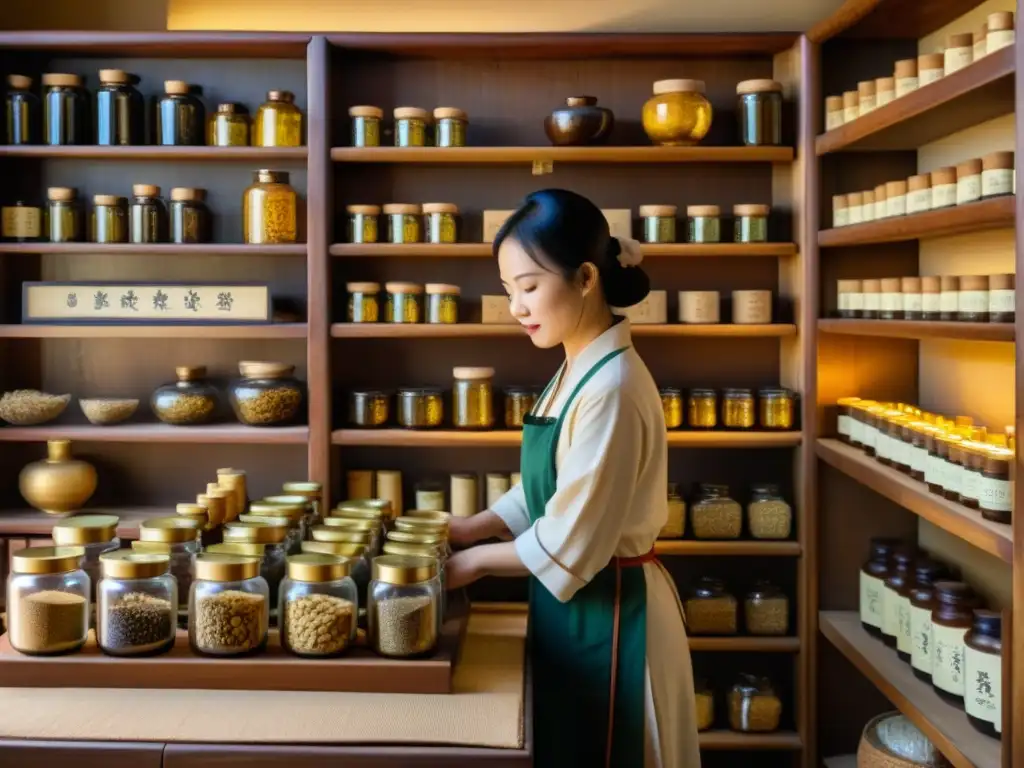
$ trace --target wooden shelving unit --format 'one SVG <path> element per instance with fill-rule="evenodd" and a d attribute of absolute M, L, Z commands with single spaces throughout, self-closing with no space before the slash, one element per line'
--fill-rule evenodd
<path fill-rule="evenodd" d="M 331 151 L 331 160 L 339 163 L 479 164 L 517 164 L 543 162 L 601 164 L 696 163 L 751 163 L 755 162 L 782 163 L 792 162 L 794 155 L 792 147 L 749 147 L 696 145 L 683 147 L 626 146 L 582 147 L 526 146 L 441 148 L 357 147 L 334 147 Z"/>
<path fill-rule="evenodd" d="M 493 325 L 476 323 L 440 324 L 370 324 L 336 323 L 331 325 L 331 335 L 335 338 L 358 339 L 409 338 L 472 338 L 517 337 L 527 338 L 519 324 Z M 796 336 L 797 329 L 794 324 L 778 324 L 761 325 L 735 325 L 725 324 L 703 325 L 667 324 L 633 325 L 633 337 L 696 337 L 719 338 L 778 338 Z"/>
<path fill-rule="evenodd" d="M 141 338 L 186 339 L 302 339 L 307 336 L 308 326 L 304 323 L 225 325 L 124 325 L 120 326 L 102 325 L 87 326 L 77 325 L 14 324 L 0 326 L 0 339 L 118 339 Z"/>
<path fill-rule="evenodd" d="M 1015 327 L 1012 323 L 976 323 L 964 322 L 883 320 L 835 319 L 821 319 L 818 324 L 819 333 L 911 339 L 951 339 L 981 341 L 1013 342 L 1016 336 Z"/>
<path fill-rule="evenodd" d="M 308 147 L 281 148 L 181 146 L 96 146 L 88 145 L 66 146 L 22 146 L 0 145 L 0 157 L 100 161 L 180 161 L 233 162 L 242 162 L 259 164 L 268 162 L 305 163 L 308 155 Z"/>
<path fill-rule="evenodd" d="M 35 427 L 0 426 L 0 443 L 44 442 L 50 440 L 65 439 L 74 441 L 108 443 L 168 444 L 303 445 L 308 442 L 310 431 L 308 427 L 263 428 L 246 426 L 239 424 L 218 424 L 206 426 L 179 427 L 158 423 L 132 423 L 115 426 L 69 425 L 52 424 Z"/>
<path fill-rule="evenodd" d="M 330 255 L 339 257 L 390 258 L 493 258 L 492 244 L 488 243 L 462 243 L 447 245 L 425 244 L 369 244 L 335 243 L 330 246 Z M 671 244 L 641 244 L 644 257 L 665 258 L 783 257 L 794 255 L 797 251 L 795 243 L 766 243 L 762 244 L 722 243 L 714 244 L 675 243 Z"/>
<path fill-rule="evenodd" d="M 305 257 L 307 250 L 306 244 L 254 245 L 237 243 L 189 244 L 148 244 L 144 245 L 79 243 L 11 243 L 1 242 L 0 247 L 0 254 L 38 254 L 152 256 L 234 256 L 245 257 L 268 256 L 294 256 Z"/>
<path fill-rule="evenodd" d="M 342 429 L 333 431 L 332 440 L 335 445 L 354 447 L 382 446 L 398 448 L 403 447 L 513 447 L 521 445 L 522 433 L 518 431 L 481 431 L 415 430 L 389 429 Z M 784 432 L 671 431 L 667 433 L 668 447 L 691 448 L 770 448 L 791 447 L 801 444 L 801 432 Z"/>

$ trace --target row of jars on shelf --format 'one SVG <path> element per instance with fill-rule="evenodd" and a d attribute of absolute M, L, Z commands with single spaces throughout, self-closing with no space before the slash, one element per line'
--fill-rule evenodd
<path fill-rule="evenodd" d="M 671 430 L 683 428 L 702 430 L 720 429 L 735 430 L 761 429 L 766 430 L 792 430 L 796 423 L 796 393 L 786 388 L 765 388 L 757 390 L 746 388 L 726 388 L 719 391 L 708 388 L 696 388 L 688 390 L 685 399 L 681 388 L 665 387 L 660 390 L 667 429 Z"/>
<path fill-rule="evenodd" d="M 1002 617 L 1000 612 L 982 609 L 982 601 L 969 584 L 957 580 L 954 570 L 911 545 L 896 539 L 875 538 L 871 540 L 870 557 L 860 570 L 860 595 L 859 608 L 862 627 L 897 651 L 899 658 L 910 664 L 914 675 L 930 684 L 941 697 L 965 709 L 970 723 L 983 733 L 998 738 L 1002 729 Z"/>
<path fill-rule="evenodd" d="M 55 146 L 94 144 L 104 146 L 144 145 L 148 142 L 162 146 L 225 146 L 298 147 L 303 142 L 303 117 L 292 92 L 272 89 L 251 119 L 245 106 L 235 103 L 218 104 L 216 112 L 207 119 L 205 106 L 197 94 L 198 87 L 181 80 L 164 80 L 164 94 L 155 98 L 150 115 L 151 129 L 147 137 L 145 98 L 135 86 L 141 79 L 123 70 L 103 69 L 98 72 L 99 84 L 92 99 L 81 75 L 66 73 L 47 73 L 42 75 L 42 98 L 34 92 L 32 78 L 17 74 L 9 75 L 6 102 L 7 143 L 13 145 L 40 144 Z"/>
<path fill-rule="evenodd" d="M 793 527 L 793 511 L 776 484 L 762 483 L 751 486 L 746 508 L 731 496 L 729 485 L 698 483 L 690 495 L 689 516 L 687 512 L 687 501 L 680 495 L 678 484 L 670 482 L 668 488 L 668 519 L 658 535 L 662 539 L 679 539 L 687 535 L 687 517 L 690 521 L 689 530 L 691 537 L 698 540 L 733 540 L 741 538 L 744 532 L 744 522 L 751 538 L 761 540 L 782 540 L 791 538 Z"/>
<path fill-rule="evenodd" d="M 23 200 L 2 208 L 1 238 L 13 242 L 41 242 L 64 243 L 79 242 L 153 244 L 163 243 L 188 244 L 210 243 L 212 239 L 212 215 L 206 203 L 206 189 L 178 187 L 170 189 L 170 205 L 166 205 L 158 185 L 134 184 L 130 200 L 117 195 L 99 194 L 92 196 L 93 207 L 86 226 L 86 215 L 75 188 L 49 187 L 45 206 L 37 206 Z M 298 237 L 298 195 L 290 185 L 288 172 L 263 170 L 253 172 L 253 184 L 244 191 L 242 198 L 243 219 L 242 242 L 250 244 L 279 244 L 296 242 Z"/>
<path fill-rule="evenodd" d="M 770 678 L 745 673 L 741 673 L 726 695 L 727 715 L 724 719 L 731 730 L 744 733 L 764 733 L 776 731 L 779 727 L 784 706 Z M 715 692 L 705 681 L 696 681 L 695 686 L 697 731 L 705 731 L 714 727 L 717 722 Z"/>
<path fill-rule="evenodd" d="M 879 402 L 855 397 L 839 399 L 838 438 L 888 466 L 926 485 L 930 492 L 978 511 L 987 520 L 1008 524 L 1012 521 L 1014 485 L 1015 428 L 1008 425 L 1003 433 L 989 432 L 987 428 L 975 424 L 973 418 L 961 415 L 949 418 L 907 404 Z"/>
<path fill-rule="evenodd" d="M 688 635 L 700 635 L 729 636 L 741 634 L 740 621 L 740 602 L 722 579 L 706 576 L 698 579 L 694 585 L 688 590 L 683 604 Z M 743 634 L 758 636 L 781 636 L 788 632 L 790 625 L 790 600 L 783 590 L 768 581 L 758 581 L 747 591 L 742 604 Z"/>
<path fill-rule="evenodd" d="M 846 279 L 837 281 L 837 296 L 838 316 L 847 319 L 913 320 L 1008 323 L 1015 321 L 1015 274 L 994 274 L 993 275 L 935 276 L 870 279 Z"/>

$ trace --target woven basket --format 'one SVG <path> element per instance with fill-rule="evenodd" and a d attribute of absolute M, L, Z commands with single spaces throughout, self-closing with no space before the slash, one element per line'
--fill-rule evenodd
<path fill-rule="evenodd" d="M 934 759 L 922 761 L 907 759 L 892 752 L 885 746 L 878 732 L 879 726 L 888 719 L 901 716 L 899 712 L 887 712 L 874 718 L 866 725 L 862 735 L 857 754 L 857 768 L 948 768 L 949 763 L 936 751 Z"/>

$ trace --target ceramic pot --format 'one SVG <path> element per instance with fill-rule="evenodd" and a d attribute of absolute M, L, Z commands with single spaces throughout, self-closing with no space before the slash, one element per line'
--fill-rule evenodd
<path fill-rule="evenodd" d="M 653 143 L 668 146 L 691 145 L 698 143 L 705 137 L 711 127 L 713 112 L 711 104 L 704 95 L 706 86 L 703 81 L 682 79 L 656 81 L 653 85 L 654 96 L 643 105 L 642 122 L 645 131 Z"/>
<path fill-rule="evenodd" d="M 611 110 L 597 106 L 597 98 L 589 96 L 578 96 L 566 98 L 566 107 L 557 109 L 544 119 L 545 132 L 553 145 L 559 146 L 603 144 L 608 138 L 614 126 L 614 116 Z"/>
<path fill-rule="evenodd" d="M 71 443 L 67 440 L 52 440 L 47 442 L 48 458 L 28 464 L 22 470 L 19 477 L 19 487 L 22 497 L 33 507 L 50 515 L 65 516 L 80 510 L 97 489 L 97 474 L 95 468 L 87 462 L 73 458 L 70 449 Z"/>

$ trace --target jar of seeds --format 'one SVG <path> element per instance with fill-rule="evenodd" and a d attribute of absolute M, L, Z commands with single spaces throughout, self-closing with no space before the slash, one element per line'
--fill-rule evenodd
<path fill-rule="evenodd" d="M 466 112 L 460 109 L 451 107 L 438 107 L 433 110 L 433 116 L 435 124 L 435 146 L 444 148 L 451 147 L 465 147 L 467 143 L 466 134 L 468 122 L 468 117 Z"/>
<path fill-rule="evenodd" d="M 445 539 L 431 534 L 422 534 L 403 531 L 390 531 L 382 548 L 383 555 L 391 555 L 412 556 L 433 558 L 437 561 L 440 586 L 440 602 L 439 611 L 442 618 L 446 612 L 447 598 L 445 572 L 446 552 L 447 544 Z"/>
<path fill-rule="evenodd" d="M 89 602 L 95 606 L 96 594 L 96 586 L 100 578 L 100 558 L 102 554 L 119 549 L 120 541 L 116 534 L 119 517 L 111 515 L 81 515 L 59 521 L 52 527 L 51 538 L 57 547 L 82 547 L 84 555 L 80 566 L 88 574 L 90 581 Z"/>
<path fill-rule="evenodd" d="M 341 655 L 356 637 L 358 602 L 356 587 L 350 575 L 352 561 L 346 558 L 328 554 L 308 553 L 289 556 L 287 563 L 287 574 L 281 585 L 280 611 L 281 643 L 284 649 L 298 656 L 317 658 L 327 658 Z"/>
<path fill-rule="evenodd" d="M 495 371 L 489 367 L 469 367 L 462 366 L 453 368 L 454 385 L 452 397 L 453 401 L 452 418 L 454 427 L 462 429 L 489 429 L 493 427 L 494 417 L 492 384 Z"/>
<path fill-rule="evenodd" d="M 370 558 L 374 557 L 380 553 L 383 537 L 383 528 L 379 520 L 363 519 L 338 516 L 336 509 L 324 521 L 322 525 L 313 527 L 310 532 L 311 540 L 325 542 L 349 542 L 364 543 Z"/>
<path fill-rule="evenodd" d="M 375 323 L 380 321 L 380 284 L 375 282 L 348 282 L 346 286 L 348 298 L 347 321 L 351 323 Z"/>
<path fill-rule="evenodd" d="M 759 581 L 746 596 L 744 606 L 746 632 L 752 635 L 767 636 L 778 636 L 785 635 L 789 626 L 789 601 L 786 595 L 777 587 L 765 581 Z"/>
<path fill-rule="evenodd" d="M 352 131 L 352 147 L 380 147 L 380 128 L 383 115 L 383 110 L 375 106 L 363 105 L 349 107 L 348 114 L 351 119 Z"/>
<path fill-rule="evenodd" d="M 136 184 L 132 186 L 133 194 L 129 208 L 129 241 L 134 244 L 151 244 L 168 242 L 168 216 L 164 203 L 160 196 L 160 186 L 145 184 Z"/>
<path fill-rule="evenodd" d="M 390 393 L 380 390 L 355 390 L 348 393 L 348 423 L 353 426 L 364 428 L 373 428 L 383 426 L 389 420 L 390 406 Z"/>
<path fill-rule="evenodd" d="M 423 238 L 421 224 L 422 208 L 419 204 L 387 203 L 382 208 L 387 224 L 387 242 L 393 244 L 405 244 L 422 242 Z"/>
<path fill-rule="evenodd" d="M 307 493 L 291 492 L 264 497 L 258 502 L 262 505 L 268 505 L 279 508 L 282 514 L 296 515 L 301 524 L 302 534 L 299 541 L 305 538 L 312 526 L 319 524 L 321 518 L 318 512 L 318 502 Z M 298 550 L 298 542 L 296 542 L 296 553 Z"/>
<path fill-rule="evenodd" d="M 459 305 L 461 290 L 459 286 L 451 284 L 435 283 L 427 283 L 425 287 L 426 297 L 426 322 L 433 324 L 453 324 L 458 323 Z"/>
<path fill-rule="evenodd" d="M 427 127 L 431 121 L 431 114 L 424 109 L 413 107 L 399 107 L 394 109 L 393 116 L 395 124 L 394 135 L 394 146 L 399 147 L 427 147 Z"/>
<path fill-rule="evenodd" d="M 242 378 L 232 384 L 229 390 L 231 404 L 237 418 L 241 423 L 251 426 L 282 426 L 294 423 L 299 416 L 304 399 L 304 385 L 292 376 L 296 366 L 277 362 L 264 362 L 244 361 L 239 363 L 239 371 Z"/>
<path fill-rule="evenodd" d="M 678 484 L 670 482 L 668 486 L 668 516 L 666 522 L 660 531 L 658 538 L 663 539 L 681 539 L 685 532 L 686 514 L 686 505 L 679 492 Z"/>
<path fill-rule="evenodd" d="M 723 580 L 711 577 L 701 577 L 693 588 L 684 605 L 687 630 L 692 635 L 733 635 L 737 633 L 738 623 L 738 606 L 736 598 L 727 591 Z"/>
<path fill-rule="evenodd" d="M 396 401 L 398 414 L 397 419 L 400 426 L 410 429 L 427 429 L 441 426 L 444 414 L 444 400 L 441 389 L 436 388 L 404 388 L 397 390 Z"/>
<path fill-rule="evenodd" d="M 48 204 L 46 210 L 46 229 L 45 238 L 53 243 L 77 242 L 82 240 L 83 231 L 80 208 L 78 203 L 76 189 L 66 187 L 50 187 L 47 191 Z"/>
<path fill-rule="evenodd" d="M 368 634 L 370 647 L 381 656 L 405 658 L 427 655 L 436 650 L 441 624 L 440 602 L 441 592 L 437 560 L 433 558 L 401 555 L 382 555 L 374 559 L 368 593 Z"/>
<path fill-rule="evenodd" d="M 74 652 L 84 645 L 88 636 L 90 607 L 90 579 L 81 566 L 85 550 L 81 547 L 33 547 L 12 551 L 7 588 L 7 626 L 9 642 L 16 651 L 29 655 L 56 655 Z"/>
<path fill-rule="evenodd" d="M 659 389 L 662 405 L 664 418 L 667 429 L 679 429 L 683 424 L 684 416 L 682 391 L 678 388 L 674 387 L 662 387 Z"/>
<path fill-rule="evenodd" d="M 747 509 L 747 518 L 751 536 L 757 539 L 787 539 L 791 536 L 793 516 L 791 507 L 782 496 L 776 484 L 758 484 L 751 487 L 751 499 Z"/>
<path fill-rule="evenodd" d="M 195 560 L 195 579 L 191 588 L 189 604 L 189 642 L 194 653 L 213 656 L 240 656 L 260 651 L 266 644 L 269 620 L 269 590 L 267 582 L 260 574 L 260 558 L 240 555 L 203 552 Z"/>
<path fill-rule="evenodd" d="M 102 576 L 97 589 L 98 601 L 97 644 L 104 653 L 114 656 L 137 656 L 161 654 L 170 650 L 174 645 L 177 626 L 178 586 L 176 579 L 170 572 L 170 557 L 165 554 L 140 552 L 132 550 L 120 550 L 104 554 L 100 560 Z"/>
<path fill-rule="evenodd" d="M 727 485 L 700 484 L 696 501 L 691 505 L 691 526 L 695 539 L 738 539 L 742 533 L 742 506 L 729 496 L 729 489 Z"/>
<path fill-rule="evenodd" d="M 294 554 L 300 551 L 302 542 L 311 526 L 305 526 L 305 508 L 298 505 L 291 506 L 268 504 L 262 501 L 251 503 L 249 512 L 238 516 L 238 522 L 253 523 L 278 527 L 285 527 L 289 530 L 284 540 L 285 554 Z"/>
<path fill-rule="evenodd" d="M 710 729 L 714 723 L 714 712 L 715 706 L 713 690 L 709 687 L 705 681 L 700 681 L 695 684 L 697 729 L 699 732 Z"/>
<path fill-rule="evenodd" d="M 287 541 L 290 525 L 281 523 L 277 520 L 268 519 L 261 522 L 248 522 L 236 521 L 225 523 L 223 527 L 223 536 L 225 544 L 262 544 L 263 551 L 259 569 L 259 574 L 268 588 L 269 610 L 276 613 L 280 585 L 285 573 L 285 561 L 288 546 Z"/>
<path fill-rule="evenodd" d="M 314 481 L 288 481 L 283 483 L 282 490 L 284 494 L 303 497 L 312 505 L 311 516 L 314 525 L 324 517 L 323 500 L 323 488 L 321 483 Z"/>
<path fill-rule="evenodd" d="M 457 218 L 459 210 L 457 205 L 450 203 L 423 203 L 422 208 L 426 229 L 425 242 L 433 244 L 452 244 L 457 242 Z"/>
<path fill-rule="evenodd" d="M 160 549 L 166 549 L 171 576 L 177 581 L 177 595 L 179 602 L 177 608 L 179 621 L 187 617 L 188 597 L 192 579 L 192 570 L 195 556 L 200 552 L 201 523 L 194 518 L 181 515 L 175 515 L 143 521 L 139 527 L 139 542 L 133 542 L 133 549 L 146 552 L 146 547 L 140 545 L 160 545 Z"/>
<path fill-rule="evenodd" d="M 641 205 L 638 211 L 643 223 L 643 242 L 652 244 L 671 243 L 676 242 L 676 224 L 677 206 L 671 205 Z"/>
<path fill-rule="evenodd" d="M 771 732 L 777 730 L 781 716 L 782 704 L 769 679 L 743 674 L 730 691 L 728 697 L 728 704 L 730 728 L 735 731 L 751 733 Z"/>
<path fill-rule="evenodd" d="M 355 540 L 334 542 L 318 541 L 303 541 L 301 548 L 301 553 L 306 554 L 310 553 L 331 555 L 348 559 L 351 569 L 349 574 L 355 585 L 357 597 L 357 613 L 360 621 L 365 620 L 366 610 L 367 591 L 371 573 L 371 558 L 364 543 Z"/>
<path fill-rule="evenodd" d="M 413 324 L 422 322 L 423 313 L 422 302 L 423 286 L 415 283 L 401 282 L 389 282 L 385 284 L 386 297 L 384 321 L 390 323 L 409 323 Z"/>
<path fill-rule="evenodd" d="M 349 215 L 348 224 L 348 242 L 358 244 L 370 244 L 378 242 L 379 232 L 378 222 L 381 211 L 380 206 L 358 204 L 360 205 L 348 205 L 346 210 Z"/>
<path fill-rule="evenodd" d="M 204 366 L 180 366 L 175 369 L 177 381 L 159 387 L 151 398 L 151 408 L 159 420 L 167 424 L 182 426 L 204 424 L 212 420 L 218 405 L 219 399 L 217 390 L 205 380 L 206 370 Z"/>

